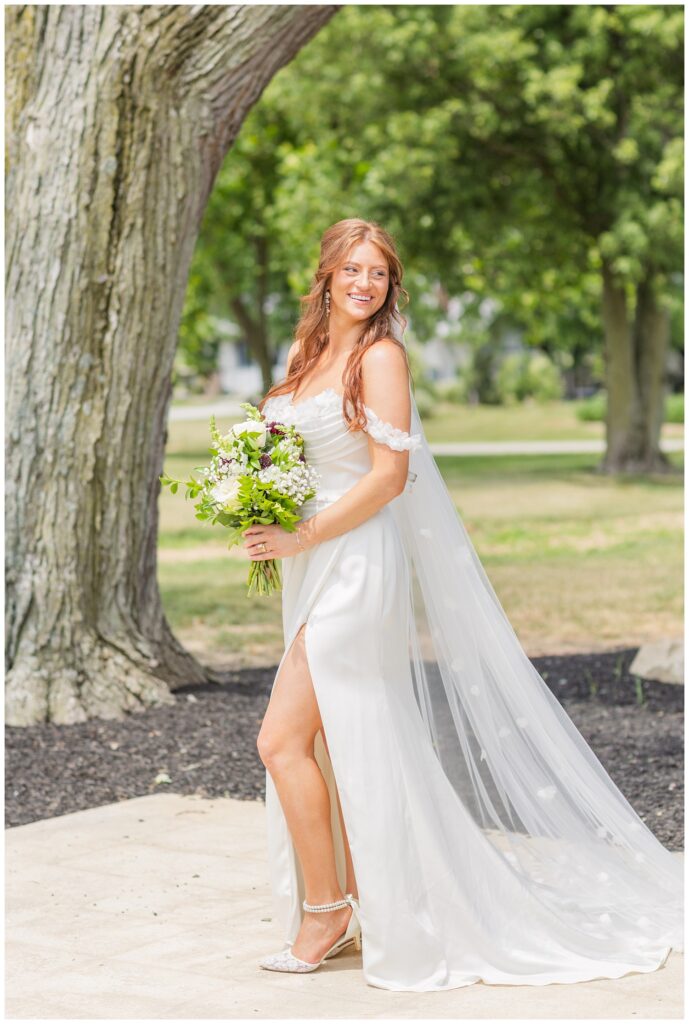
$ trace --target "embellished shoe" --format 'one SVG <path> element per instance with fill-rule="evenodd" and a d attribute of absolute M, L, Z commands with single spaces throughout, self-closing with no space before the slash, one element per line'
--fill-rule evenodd
<path fill-rule="evenodd" d="M 345 907 L 349 905 L 353 909 L 345 932 L 335 941 L 318 962 L 311 963 L 294 956 L 291 951 L 291 943 L 284 949 L 278 953 L 270 955 L 259 961 L 259 966 L 264 969 L 294 973 L 306 973 L 317 969 L 325 960 L 335 956 L 353 942 L 357 950 L 361 950 L 361 930 L 358 915 L 359 905 L 357 899 L 348 893 L 343 899 L 335 902 L 317 905 L 308 904 L 305 899 L 302 905 L 304 910 L 312 912 L 326 912 Z"/>

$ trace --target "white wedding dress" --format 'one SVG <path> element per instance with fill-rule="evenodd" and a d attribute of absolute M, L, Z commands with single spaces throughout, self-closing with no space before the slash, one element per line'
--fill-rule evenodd
<path fill-rule="evenodd" d="M 438 991 L 476 983 L 530 985 L 582 981 L 656 970 L 682 942 L 682 868 L 634 812 L 524 654 L 488 582 L 428 448 L 412 393 L 411 433 L 394 428 L 366 406 L 369 434 L 376 442 L 411 451 L 407 489 L 360 525 L 282 562 L 285 654 L 304 622 L 308 662 L 330 752 L 317 734 L 315 754 L 329 789 L 338 878 L 345 892 L 345 863 L 335 790 L 339 790 L 358 885 L 364 979 L 368 984 L 389 990 Z M 296 425 L 305 440 L 305 457 L 322 476 L 317 496 L 301 506 L 304 519 L 339 499 L 371 466 L 366 432 L 349 430 L 342 413 L 342 395 L 330 387 L 293 405 L 289 394 L 267 399 L 264 418 Z M 295 940 L 303 916 L 304 879 L 274 784 L 266 771 L 267 840 L 273 903 L 285 947 Z"/>

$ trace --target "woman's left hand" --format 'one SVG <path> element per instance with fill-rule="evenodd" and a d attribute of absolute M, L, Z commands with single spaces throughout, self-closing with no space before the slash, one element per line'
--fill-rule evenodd
<path fill-rule="evenodd" d="M 291 557 L 304 549 L 299 546 L 296 532 L 289 532 L 278 524 L 263 525 L 255 524 L 247 529 L 244 534 L 244 545 L 252 561 Z M 262 545 L 265 544 L 265 551 Z"/>

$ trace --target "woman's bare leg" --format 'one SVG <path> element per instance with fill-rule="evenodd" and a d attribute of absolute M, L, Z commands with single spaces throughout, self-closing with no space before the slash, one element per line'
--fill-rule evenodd
<path fill-rule="evenodd" d="M 342 898 L 343 894 L 337 877 L 333 841 L 330 823 L 331 811 L 328 788 L 314 755 L 315 737 L 322 724 L 306 655 L 303 625 L 283 661 L 257 740 L 259 753 L 275 785 L 304 876 L 306 901 L 312 903 L 332 902 Z M 291 948 L 295 957 L 311 962 L 319 960 L 339 935 L 344 932 L 352 912 L 348 906 L 334 911 L 313 913 L 305 912 L 300 930 Z"/>
<path fill-rule="evenodd" d="M 346 880 L 345 887 L 347 892 L 358 898 L 358 892 L 352 856 L 348 838 L 339 794 L 339 791 L 336 786 L 336 792 L 340 824 L 343 840 L 346 868 Z M 330 754 L 325 733 L 321 732 L 325 748 L 330 757 Z"/>

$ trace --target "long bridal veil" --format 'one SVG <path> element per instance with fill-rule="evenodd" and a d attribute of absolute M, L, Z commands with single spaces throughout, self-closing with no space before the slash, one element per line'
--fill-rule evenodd
<path fill-rule="evenodd" d="M 409 648 L 417 704 L 440 763 L 453 788 L 485 838 L 534 897 L 566 925 L 583 929 L 595 951 L 683 949 L 682 861 L 663 846 L 630 805 L 526 655 L 488 579 L 429 448 L 411 387 L 412 409 L 411 434 L 420 434 L 421 444 L 410 453 L 407 489 L 391 504 L 410 559 L 412 585 Z M 395 323 L 394 334 L 403 342 L 402 332 Z"/>

